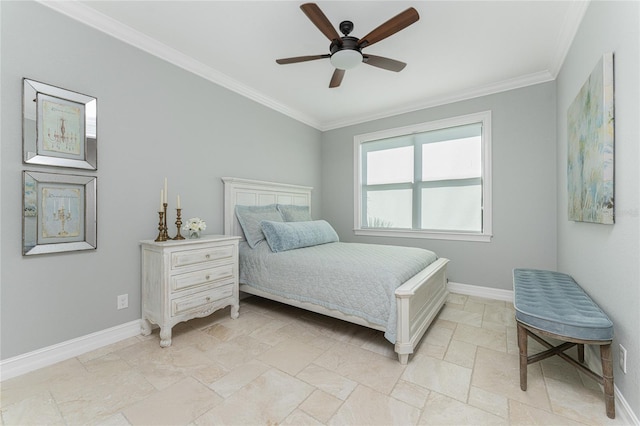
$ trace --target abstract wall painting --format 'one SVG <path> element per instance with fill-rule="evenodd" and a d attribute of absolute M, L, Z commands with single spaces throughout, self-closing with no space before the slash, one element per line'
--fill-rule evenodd
<path fill-rule="evenodd" d="M 614 76 L 613 53 L 605 53 L 598 63 L 568 109 L 567 115 L 568 133 L 568 210 L 569 220 L 605 224 L 614 224 Z"/>

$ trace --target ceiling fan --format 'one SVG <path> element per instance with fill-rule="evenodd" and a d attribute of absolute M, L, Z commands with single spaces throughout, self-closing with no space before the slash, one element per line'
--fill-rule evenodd
<path fill-rule="evenodd" d="M 341 22 L 339 28 L 344 35 L 340 37 L 330 21 L 315 3 L 306 3 L 299 6 L 312 22 L 331 42 L 330 47 L 330 54 L 315 55 L 276 59 L 277 64 L 288 64 L 330 58 L 331 64 L 336 68 L 331 79 L 329 87 L 334 88 L 340 86 L 346 70 L 353 68 L 362 62 L 366 64 L 391 71 L 398 72 L 405 68 L 406 63 L 384 57 L 363 53 L 362 49 L 380 41 L 400 31 L 419 20 L 419 13 L 411 7 L 385 22 L 360 39 L 349 35 L 353 29 L 353 24 L 350 20 Z"/>

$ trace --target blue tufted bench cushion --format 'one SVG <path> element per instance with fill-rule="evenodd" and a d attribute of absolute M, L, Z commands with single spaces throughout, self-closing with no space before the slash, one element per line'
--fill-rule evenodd
<path fill-rule="evenodd" d="M 613 340 L 613 324 L 606 314 L 601 310 L 575 281 L 570 275 L 550 271 L 530 269 L 514 269 L 514 305 L 516 312 L 516 319 L 525 324 L 543 331 L 575 339 L 602 341 Z"/>

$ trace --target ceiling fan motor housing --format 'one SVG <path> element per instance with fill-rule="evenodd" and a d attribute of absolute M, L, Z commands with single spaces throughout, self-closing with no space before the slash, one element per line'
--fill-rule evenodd
<path fill-rule="evenodd" d="M 338 41 L 333 41 L 330 45 L 330 51 L 332 55 L 338 51 L 343 50 L 353 50 L 361 52 L 361 48 L 357 44 L 359 39 L 351 36 L 344 36 Z"/>
<path fill-rule="evenodd" d="M 348 36 L 351 31 L 352 31 L 354 26 L 353 22 L 349 21 L 342 21 L 339 26 L 340 31 L 345 35 L 343 36 Z"/>

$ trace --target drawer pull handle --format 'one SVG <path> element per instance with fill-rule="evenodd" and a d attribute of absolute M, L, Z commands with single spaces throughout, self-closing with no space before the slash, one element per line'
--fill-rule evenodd
<path fill-rule="evenodd" d="M 210 254 L 206 254 L 205 258 L 206 256 L 206 259 L 210 259 Z"/>
<path fill-rule="evenodd" d="M 206 301 L 208 302 L 212 299 L 210 297 L 206 297 Z"/>
<path fill-rule="evenodd" d="M 206 275 L 206 277 L 205 277 L 207 281 L 210 280 L 210 275 Z"/>

